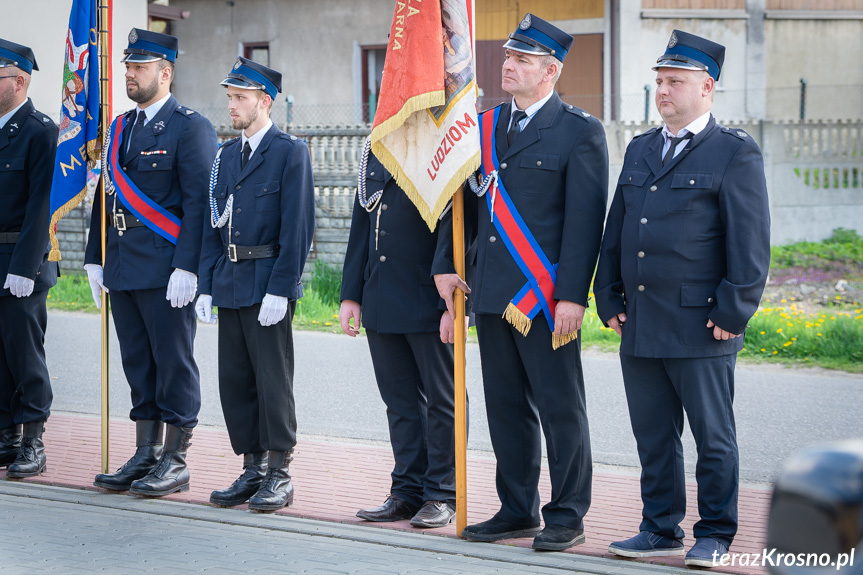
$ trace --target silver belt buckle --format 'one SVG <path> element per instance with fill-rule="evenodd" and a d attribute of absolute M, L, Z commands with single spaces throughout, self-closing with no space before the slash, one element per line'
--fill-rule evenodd
<path fill-rule="evenodd" d="M 114 221 L 114 225 L 118 231 L 122 232 L 127 230 L 126 229 L 125 215 L 122 211 L 113 215 Z"/>
<path fill-rule="evenodd" d="M 236 262 L 238 261 L 237 252 L 237 248 L 236 244 L 228 244 L 228 259 L 232 262 Z"/>

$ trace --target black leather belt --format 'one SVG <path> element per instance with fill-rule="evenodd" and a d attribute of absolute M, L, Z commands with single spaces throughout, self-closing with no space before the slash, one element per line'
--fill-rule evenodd
<path fill-rule="evenodd" d="M 257 259 L 276 257 L 279 255 L 279 245 L 275 244 L 256 246 L 241 246 L 234 244 L 223 245 L 226 255 L 230 261 L 235 262 L 240 260 Z"/>
<path fill-rule="evenodd" d="M 118 210 L 115 214 L 109 214 L 107 218 L 110 226 L 116 227 L 118 231 L 124 231 L 131 228 L 144 227 L 147 225 L 131 213 Z M 178 210 L 173 208 L 165 210 L 179 218 L 182 217 L 182 213 Z"/>
<path fill-rule="evenodd" d="M 16 244 L 20 236 L 20 232 L 6 232 L 4 233 L 0 233 L 0 244 Z"/>

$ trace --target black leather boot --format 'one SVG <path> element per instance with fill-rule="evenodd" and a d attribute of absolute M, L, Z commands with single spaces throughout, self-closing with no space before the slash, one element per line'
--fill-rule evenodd
<path fill-rule="evenodd" d="M 23 478 L 36 476 L 47 470 L 46 459 L 42 437 L 44 430 L 44 422 L 23 423 L 23 435 L 20 448 L 14 462 L 7 467 L 7 478 Z"/>
<path fill-rule="evenodd" d="M 268 459 L 267 451 L 258 453 L 244 454 L 244 471 L 232 485 L 226 489 L 213 491 L 210 497 L 210 503 L 218 506 L 229 507 L 243 504 L 257 492 L 266 475 Z"/>
<path fill-rule="evenodd" d="M 0 429 L 0 467 L 5 467 L 14 462 L 20 449 L 22 436 L 22 426 L 19 424 L 8 428 Z"/>
<path fill-rule="evenodd" d="M 134 495 L 149 497 L 160 497 L 179 491 L 183 492 L 189 489 L 190 474 L 186 465 L 185 458 L 192 436 L 193 429 L 187 428 L 180 428 L 167 423 L 164 450 L 156 466 L 143 478 L 132 482 L 129 492 Z"/>
<path fill-rule="evenodd" d="M 145 476 L 155 467 L 162 453 L 163 434 L 164 424 L 159 421 L 140 420 L 136 422 L 136 443 L 137 449 L 134 455 L 121 467 L 113 474 L 99 474 L 95 477 L 94 486 L 115 491 L 129 491 L 132 482 Z"/>
<path fill-rule="evenodd" d="M 265 511 L 269 512 L 276 511 L 292 503 L 294 491 L 289 472 L 289 465 L 292 460 L 292 451 L 285 452 L 269 451 L 268 469 L 260 487 L 255 495 L 249 500 L 249 509 L 257 511 Z"/>

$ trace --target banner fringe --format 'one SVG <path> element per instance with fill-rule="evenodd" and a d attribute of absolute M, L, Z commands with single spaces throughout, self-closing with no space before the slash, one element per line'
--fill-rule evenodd
<path fill-rule="evenodd" d="M 59 262 L 62 258 L 59 246 L 59 242 L 56 236 L 56 226 L 62 218 L 79 205 L 83 201 L 87 194 L 86 184 L 82 191 L 68 201 L 53 213 L 51 219 L 49 226 L 49 236 L 51 245 L 51 249 L 49 253 L 49 261 L 54 262 Z"/>
<path fill-rule="evenodd" d="M 445 91 L 443 89 L 421 94 L 419 94 L 408 99 L 397 113 L 373 128 L 370 135 L 373 147 L 382 139 L 402 126 L 409 117 L 415 112 L 426 110 L 431 107 L 440 106 L 445 103 Z"/>

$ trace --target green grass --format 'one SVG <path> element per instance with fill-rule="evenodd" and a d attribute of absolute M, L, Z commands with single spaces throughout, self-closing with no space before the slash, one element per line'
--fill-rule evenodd
<path fill-rule="evenodd" d="M 796 267 L 818 267 L 825 269 L 839 265 L 859 265 L 863 260 L 863 237 L 859 236 L 856 231 L 842 228 L 837 228 L 830 238 L 822 242 L 802 242 L 781 246 L 772 246 L 771 251 L 771 272 Z"/>
<path fill-rule="evenodd" d="M 99 312 L 92 298 L 91 292 L 88 280 L 86 275 L 79 275 L 65 275 L 60 277 L 57 284 L 49 291 L 47 303 L 49 308 L 58 309 L 68 311 L 91 311 L 95 313 Z"/>

